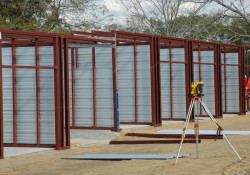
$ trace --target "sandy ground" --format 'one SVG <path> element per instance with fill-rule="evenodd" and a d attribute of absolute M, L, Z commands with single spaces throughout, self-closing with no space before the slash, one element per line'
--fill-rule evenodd
<path fill-rule="evenodd" d="M 250 135 L 245 136 L 228 136 L 228 138 L 242 157 L 241 162 L 236 156 L 227 143 L 225 139 L 216 141 L 212 140 L 202 140 L 202 144 L 199 144 L 200 154 L 200 159 L 195 159 L 195 144 L 184 144 L 181 153 L 187 153 L 192 155 L 189 157 L 179 159 L 177 166 L 173 166 L 175 159 L 161 160 L 133 160 L 113 161 L 91 160 L 72 160 L 60 159 L 68 156 L 84 154 L 110 154 L 108 153 L 117 154 L 176 154 L 179 146 L 179 144 L 169 144 L 119 145 L 109 145 L 105 144 L 92 146 L 83 148 L 77 147 L 73 145 L 70 150 L 33 153 L 20 156 L 12 157 L 0 160 L 0 175 L 9 173 L 20 174 L 28 174 L 33 175 L 40 174 L 45 175 L 49 174 L 53 175 L 66 174 L 97 175 L 154 175 L 173 174 L 188 175 L 192 174 L 207 175 L 215 174 L 220 175 L 246 175 L 250 174 Z M 217 122 L 222 126 L 224 130 L 250 130 L 250 115 L 226 119 L 221 119 Z M 152 133 L 158 130 L 165 129 L 182 129 L 184 125 L 179 125 L 175 126 L 158 127 L 141 130 L 136 130 L 132 132 Z M 216 129 L 212 122 L 205 122 L 200 124 L 200 129 Z M 140 138 L 126 137 L 122 136 L 118 140 L 141 139 L 145 140 L 147 138 Z M 190 122 L 189 129 L 193 128 L 193 124 Z"/>

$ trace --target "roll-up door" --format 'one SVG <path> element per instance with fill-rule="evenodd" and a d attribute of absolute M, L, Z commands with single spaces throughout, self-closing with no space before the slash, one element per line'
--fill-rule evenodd
<path fill-rule="evenodd" d="M 222 69 L 221 67 L 222 72 L 221 77 L 222 75 L 222 87 L 223 113 L 239 113 L 239 68 L 238 63 L 239 65 L 238 58 L 238 53 L 222 53 L 221 55 L 221 59 Z"/>

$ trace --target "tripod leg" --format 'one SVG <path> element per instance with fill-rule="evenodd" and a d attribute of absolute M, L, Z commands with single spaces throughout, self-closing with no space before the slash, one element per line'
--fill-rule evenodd
<path fill-rule="evenodd" d="M 183 142 L 183 141 L 185 137 L 186 130 L 188 126 L 190 119 L 192 111 L 194 104 L 194 100 L 192 100 L 190 104 L 189 110 L 186 118 L 185 125 L 184 127 L 182 136 L 180 144 L 176 158 L 174 166 L 175 164 L 176 166 L 179 156 L 180 152 Z"/>
<path fill-rule="evenodd" d="M 215 119 L 211 113 L 208 109 L 204 102 L 201 100 L 200 101 L 200 102 L 208 115 L 209 115 L 210 119 L 213 121 L 217 128 L 219 128 L 219 127 Z M 226 140 L 230 146 L 233 150 L 240 160 L 241 160 L 241 158 L 231 143 L 230 143 L 225 134 L 222 133 L 223 136 Z"/>

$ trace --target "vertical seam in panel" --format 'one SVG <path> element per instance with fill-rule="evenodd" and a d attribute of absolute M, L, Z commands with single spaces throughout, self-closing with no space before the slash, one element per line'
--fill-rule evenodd
<path fill-rule="evenodd" d="M 137 99 L 138 101 L 137 96 L 137 50 L 136 41 L 136 37 L 134 40 L 134 77 L 135 93 L 135 123 L 138 123 L 138 106 Z"/>
<path fill-rule="evenodd" d="M 37 111 L 36 109 L 37 117 L 37 143 L 39 146 L 40 142 L 40 89 L 39 68 L 36 68 L 36 98 L 37 106 L 36 104 Z M 38 38 L 36 38 L 35 41 L 35 52 L 36 62 L 36 66 L 39 66 L 39 49 Z"/>
<path fill-rule="evenodd" d="M 12 73 L 13 89 L 13 144 L 16 144 L 17 142 L 17 114 L 16 97 L 16 68 L 12 68 Z M 15 66 L 16 64 L 16 55 L 15 40 L 16 39 L 12 38 L 12 66 Z"/>
<path fill-rule="evenodd" d="M 3 90 L 2 75 L 2 41 L 0 38 L 0 158 L 1 160 L 4 156 L 3 145 Z"/>
<path fill-rule="evenodd" d="M 75 66 L 74 57 L 75 57 L 74 54 L 74 48 L 71 48 L 71 72 L 72 88 L 72 125 L 74 128 L 75 124 L 75 74 L 74 70 L 75 72 L 74 68 Z"/>
<path fill-rule="evenodd" d="M 96 108 L 96 70 L 95 55 L 95 48 L 92 48 L 92 69 L 93 73 L 92 71 L 93 81 L 93 114 L 94 126 L 95 128 L 97 124 L 96 113 L 97 113 Z"/>
<path fill-rule="evenodd" d="M 170 66 L 170 102 L 171 109 L 170 112 L 171 110 L 170 114 L 172 120 L 173 118 L 173 91 L 172 87 L 173 89 L 172 84 L 172 62 L 171 64 L 172 60 L 172 46 L 170 41 L 169 44 L 169 52 L 170 64 L 169 62 Z"/>

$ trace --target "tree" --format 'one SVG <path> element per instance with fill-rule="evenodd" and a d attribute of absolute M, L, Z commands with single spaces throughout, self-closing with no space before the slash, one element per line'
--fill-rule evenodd
<path fill-rule="evenodd" d="M 128 17 L 127 22 L 128 26 L 134 26 L 131 30 L 146 33 L 169 36 L 178 37 L 186 37 L 186 33 L 187 26 L 192 27 L 189 20 L 182 20 L 182 23 L 180 23 L 180 19 L 186 19 L 186 17 L 192 17 L 197 16 L 202 8 L 207 3 L 198 3 L 194 1 L 180 0 L 129 0 L 125 2 L 121 1 L 123 5 L 128 13 Z"/>
<path fill-rule="evenodd" d="M 19 1 L 11 0 L 1 0 L 0 5 L 0 28 L 4 29 L 23 30 L 36 30 L 41 27 L 41 21 L 45 20 L 46 12 L 46 8 L 47 6 L 50 2 L 50 0 L 43 0 L 45 1 L 35 0 L 31 1 L 27 0 L 17 0 Z"/>

